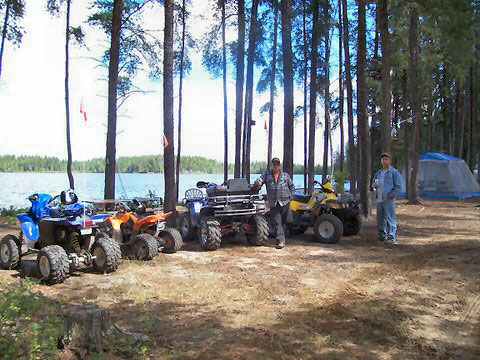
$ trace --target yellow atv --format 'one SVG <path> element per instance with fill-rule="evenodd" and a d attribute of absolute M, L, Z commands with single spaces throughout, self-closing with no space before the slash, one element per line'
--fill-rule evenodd
<path fill-rule="evenodd" d="M 352 198 L 338 198 L 333 189 L 332 183 L 328 182 L 322 185 L 316 181 L 314 183 L 320 187 L 315 189 L 310 195 L 294 194 L 290 206 L 290 210 L 287 220 L 286 228 L 293 235 L 303 234 L 308 228 L 313 226 L 314 236 L 315 241 L 326 243 L 337 243 L 342 236 L 356 235 L 360 231 L 362 224 L 362 219 L 359 212 L 359 206 L 356 200 Z"/>

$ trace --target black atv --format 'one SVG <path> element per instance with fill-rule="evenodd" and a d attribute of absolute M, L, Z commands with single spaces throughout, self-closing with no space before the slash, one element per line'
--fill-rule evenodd
<path fill-rule="evenodd" d="M 184 239 L 197 237 L 202 247 L 206 250 L 215 250 L 219 248 L 223 239 L 232 238 L 239 232 L 243 230 L 250 245 L 257 246 L 264 245 L 268 238 L 269 228 L 267 221 L 264 216 L 265 212 L 265 203 L 257 190 L 250 186 L 245 178 L 229 179 L 224 185 L 219 186 L 213 183 L 201 181 L 197 183 L 197 189 L 206 189 L 206 194 L 201 197 L 199 192 L 195 197 L 187 196 L 185 200 L 188 211 L 180 216 L 180 233 Z M 191 188 L 187 193 L 192 193 Z"/>

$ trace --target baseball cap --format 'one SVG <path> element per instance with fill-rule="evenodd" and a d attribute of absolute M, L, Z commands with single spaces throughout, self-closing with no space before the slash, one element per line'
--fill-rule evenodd
<path fill-rule="evenodd" d="M 280 164 L 281 163 L 279 158 L 278 157 L 274 157 L 274 159 L 273 157 L 271 161 L 272 163 L 272 164 L 276 162 L 278 162 Z"/>

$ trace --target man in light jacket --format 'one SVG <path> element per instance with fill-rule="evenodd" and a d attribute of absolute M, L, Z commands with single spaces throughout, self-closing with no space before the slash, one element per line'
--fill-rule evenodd
<path fill-rule="evenodd" d="M 376 191 L 377 213 L 377 218 L 378 240 L 383 242 L 384 241 L 393 243 L 395 240 L 397 226 L 396 225 L 396 204 L 395 200 L 401 189 L 402 178 L 398 170 L 391 166 L 391 156 L 387 153 L 382 153 L 381 158 L 382 169 L 379 170 L 375 175 L 372 182 L 372 186 Z"/>

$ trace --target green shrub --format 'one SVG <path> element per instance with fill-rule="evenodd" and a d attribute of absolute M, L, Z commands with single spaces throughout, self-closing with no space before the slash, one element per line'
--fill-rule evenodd
<path fill-rule="evenodd" d="M 334 173 L 335 187 L 336 192 L 339 193 L 344 193 L 344 185 L 349 176 L 348 172 L 344 171 L 338 171 Z"/>
<path fill-rule="evenodd" d="M 56 350 L 56 339 L 62 334 L 63 328 L 63 320 L 54 311 L 54 304 L 39 292 L 33 292 L 32 287 L 35 282 L 32 280 L 20 280 L 20 281 L 4 285 L 0 290 L 0 353 L 4 359 L 47 359 L 52 358 Z"/>

